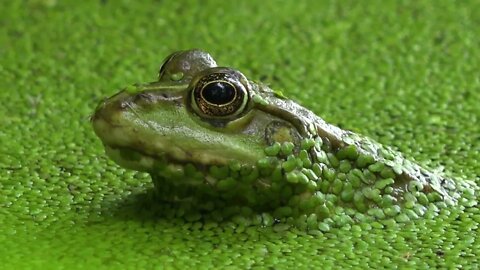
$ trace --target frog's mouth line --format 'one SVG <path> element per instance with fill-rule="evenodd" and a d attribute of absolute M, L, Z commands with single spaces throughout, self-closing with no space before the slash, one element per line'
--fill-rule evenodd
<path fill-rule="evenodd" d="M 118 164 L 124 167 L 135 170 L 150 172 L 154 170 L 163 164 L 185 165 L 190 163 L 200 170 L 213 165 L 223 165 L 227 164 L 229 159 L 225 158 L 214 151 L 209 151 L 209 149 L 202 149 L 194 150 L 186 149 L 180 145 L 176 145 L 170 140 L 160 136 L 147 140 L 141 138 L 136 130 L 126 125 L 120 125 L 111 119 L 103 115 L 97 113 L 93 121 L 95 132 L 102 141 L 107 155 Z"/>
<path fill-rule="evenodd" d="M 183 166 L 187 164 L 191 164 L 195 166 L 197 170 L 204 172 L 207 171 L 209 166 L 214 165 L 221 165 L 219 164 L 203 164 L 185 160 L 181 160 L 171 157 L 167 153 L 155 154 L 150 154 L 140 150 L 129 147 L 117 146 L 113 146 L 104 144 L 106 154 L 113 160 L 118 164 L 124 167 L 135 170 L 151 173 L 163 165 L 178 165 Z"/>

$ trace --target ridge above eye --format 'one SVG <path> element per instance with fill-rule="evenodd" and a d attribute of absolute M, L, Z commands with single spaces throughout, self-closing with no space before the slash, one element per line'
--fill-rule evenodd
<path fill-rule="evenodd" d="M 194 50 L 178 51 L 171 54 L 164 60 L 162 65 L 159 71 L 158 76 L 160 82 L 168 82 L 189 83 L 192 78 L 198 73 L 204 70 L 217 66 L 215 60 L 206 52 L 196 49 L 192 49 Z"/>

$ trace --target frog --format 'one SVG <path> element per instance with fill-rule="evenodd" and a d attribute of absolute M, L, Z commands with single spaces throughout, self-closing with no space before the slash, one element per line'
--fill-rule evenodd
<path fill-rule="evenodd" d="M 240 219 L 262 225 L 287 224 L 312 231 L 367 220 L 389 220 L 404 222 L 438 211 L 438 207 L 454 205 L 460 198 L 460 189 L 458 182 L 438 172 L 434 172 L 406 158 L 399 152 L 372 139 L 335 126 L 280 92 L 271 89 L 267 84 L 249 79 L 237 69 L 217 65 L 216 60 L 207 52 L 197 49 L 173 52 L 164 60 L 158 73 L 158 79 L 152 82 L 135 84 L 100 102 L 91 118 L 94 131 L 101 141 L 108 157 L 122 167 L 150 174 L 158 203 L 178 210 L 194 212 L 192 220 L 205 219 L 212 215 L 218 220 Z"/>

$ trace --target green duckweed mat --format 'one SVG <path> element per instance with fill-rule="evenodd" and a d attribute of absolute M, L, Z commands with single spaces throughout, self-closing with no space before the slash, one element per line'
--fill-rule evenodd
<path fill-rule="evenodd" d="M 246 1 L 80 1 L 37 0 L 33 1 L 3 1 L 0 18 L 0 269 L 176 269 L 249 268 L 267 269 L 348 268 L 477 268 L 480 254 L 479 225 L 480 209 L 461 206 L 444 209 L 433 219 L 422 218 L 402 224 L 382 222 L 348 225 L 315 236 L 292 230 L 277 233 L 268 228 L 238 228 L 229 225 L 189 223 L 179 219 L 158 218 L 154 213 L 155 203 L 150 200 L 151 181 L 147 175 L 122 169 L 107 158 L 89 123 L 89 116 L 101 99 L 132 83 L 153 81 L 162 61 L 172 50 L 201 48 L 211 53 L 220 64 L 238 68 L 252 79 L 264 81 L 309 108 L 329 122 L 376 139 L 384 144 L 394 146 L 407 156 L 432 169 L 442 169 L 459 181 L 467 179 L 480 182 L 480 3 L 476 1 Z"/>

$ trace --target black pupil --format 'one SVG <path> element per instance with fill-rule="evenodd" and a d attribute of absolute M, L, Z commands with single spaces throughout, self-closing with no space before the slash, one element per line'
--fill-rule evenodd
<path fill-rule="evenodd" d="M 213 82 L 208 84 L 203 88 L 202 93 L 203 96 L 206 101 L 213 104 L 220 105 L 226 104 L 230 102 L 235 98 L 235 94 L 236 90 L 230 83 L 224 82 Z"/>

